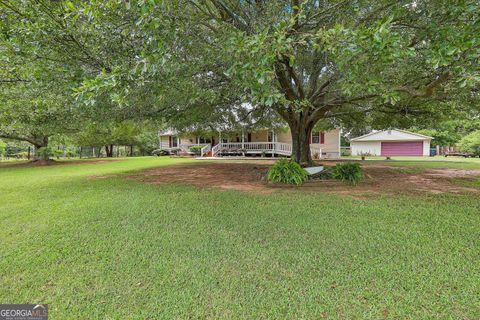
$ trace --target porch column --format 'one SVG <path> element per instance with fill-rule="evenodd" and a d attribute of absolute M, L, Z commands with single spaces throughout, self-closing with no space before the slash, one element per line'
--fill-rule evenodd
<path fill-rule="evenodd" d="M 242 127 L 242 153 L 243 157 L 245 157 L 244 146 L 244 130 Z"/>
<path fill-rule="evenodd" d="M 273 128 L 272 130 L 272 159 L 275 155 L 275 149 L 276 145 L 275 136 L 275 132 Z"/>

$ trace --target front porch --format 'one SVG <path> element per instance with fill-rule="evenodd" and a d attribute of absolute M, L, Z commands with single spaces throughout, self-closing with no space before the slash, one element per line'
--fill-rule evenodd
<path fill-rule="evenodd" d="M 181 144 L 175 148 L 170 148 L 170 150 L 179 154 L 190 155 L 197 155 L 201 157 L 207 157 L 244 156 L 268 156 L 272 157 L 281 156 L 289 157 L 292 153 L 292 144 L 280 142 L 222 142 L 212 146 L 210 143 L 206 144 L 195 144 L 191 143 Z M 310 147 L 313 158 L 318 159 L 322 158 L 322 149 L 319 144 L 311 144 Z"/>

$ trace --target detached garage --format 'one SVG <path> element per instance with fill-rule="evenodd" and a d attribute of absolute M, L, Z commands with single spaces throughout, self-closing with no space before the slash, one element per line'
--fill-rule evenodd
<path fill-rule="evenodd" d="M 430 152 L 430 142 L 432 137 L 397 129 L 392 129 L 390 130 L 377 131 L 355 138 L 351 139 L 351 149 L 352 155 L 366 155 L 389 156 L 429 156 Z"/>

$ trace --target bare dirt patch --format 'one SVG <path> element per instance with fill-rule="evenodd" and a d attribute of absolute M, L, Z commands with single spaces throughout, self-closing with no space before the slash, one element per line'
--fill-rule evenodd
<path fill-rule="evenodd" d="M 399 167 L 377 166 L 370 165 L 364 166 L 365 178 L 358 186 L 350 186 L 336 180 L 318 181 L 310 181 L 299 187 L 287 185 L 268 183 L 265 179 L 270 163 L 260 162 L 224 162 L 222 163 L 201 163 L 190 165 L 179 165 L 152 169 L 130 176 L 130 178 L 135 180 L 158 185 L 175 184 L 191 185 L 203 188 L 214 188 L 228 190 L 250 191 L 264 193 L 270 193 L 276 190 L 300 190 L 316 192 L 346 194 L 362 197 L 374 194 L 380 194 L 393 195 L 397 194 L 440 193 L 451 193 L 480 192 L 479 188 L 464 187 L 454 183 L 452 179 L 460 177 L 471 177 L 480 176 L 480 170 L 414 170 L 410 171 Z"/>
<path fill-rule="evenodd" d="M 199 187 L 213 187 L 227 190 L 228 189 L 247 191 L 264 192 L 268 193 L 274 191 L 268 187 L 265 178 L 269 165 L 265 164 L 249 163 L 238 163 L 231 162 L 227 163 L 212 163 L 188 165 L 178 165 L 148 170 L 130 177 L 145 182 L 155 184 L 178 184 L 191 185 Z"/>

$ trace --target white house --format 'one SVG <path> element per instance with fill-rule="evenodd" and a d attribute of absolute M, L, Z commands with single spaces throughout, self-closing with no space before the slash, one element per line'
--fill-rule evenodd
<path fill-rule="evenodd" d="M 389 156 L 429 156 L 430 152 L 430 143 L 432 137 L 397 129 L 392 129 L 390 130 L 376 131 L 350 140 L 350 144 L 352 155 L 366 155 Z"/>
<path fill-rule="evenodd" d="M 217 132 L 203 136 L 200 136 L 193 133 L 179 133 L 174 130 L 167 130 L 159 133 L 160 148 L 163 149 L 185 154 L 192 154 L 192 147 L 201 147 L 200 155 L 212 157 L 234 155 L 258 155 L 262 154 L 276 156 L 290 156 L 292 152 L 292 139 L 290 130 L 286 129 L 282 130 L 259 129 L 257 130 L 246 130 L 242 133 Z M 326 132 L 312 132 L 310 139 L 310 146 L 313 158 L 318 158 L 322 157 L 331 158 L 338 158 L 340 155 L 340 141 L 341 129 L 334 129 Z"/>

